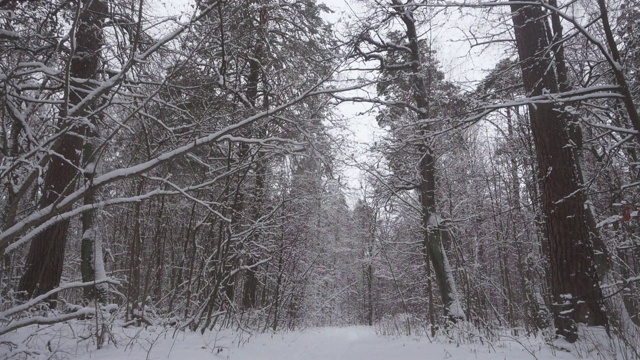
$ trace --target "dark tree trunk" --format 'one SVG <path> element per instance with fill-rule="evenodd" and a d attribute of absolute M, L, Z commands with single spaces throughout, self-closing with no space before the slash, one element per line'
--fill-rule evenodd
<path fill-rule="evenodd" d="M 429 260 L 433 266 L 444 308 L 445 317 L 454 322 L 463 314 L 459 312 L 453 313 L 451 307 L 454 303 L 458 295 L 455 289 L 454 279 L 446 273 L 448 264 L 442 241 L 448 241 L 450 237 L 449 231 L 439 223 L 436 208 L 436 159 L 433 149 L 425 144 L 421 149 L 423 153 L 420 163 L 420 180 L 419 193 L 421 202 L 423 235 L 423 250 L 425 258 L 425 262 L 429 267 Z M 430 102 L 432 77 L 430 71 L 427 75 L 428 79 L 425 82 L 422 66 L 422 59 L 415 21 L 409 9 L 405 8 L 396 0 L 392 0 L 395 9 L 399 14 L 406 28 L 405 32 L 409 44 L 411 65 L 410 70 L 413 76 L 414 86 L 413 96 L 416 106 L 423 111 L 418 115 L 421 120 L 429 119 L 431 106 Z M 427 138 L 432 130 L 428 124 L 422 129 L 422 135 Z"/>
<path fill-rule="evenodd" d="M 258 281 L 256 265 L 258 263 L 259 259 L 249 254 L 247 261 L 247 268 L 245 275 L 243 293 L 243 307 L 246 309 L 254 308 L 256 305 L 259 281 Z M 253 190 L 254 195 L 253 214 L 253 220 L 257 227 L 258 223 L 262 214 L 262 207 L 263 203 L 266 171 L 263 161 L 259 160 L 256 167 L 256 180 L 255 187 Z M 255 229 L 255 235 L 253 236 L 253 240 L 256 244 L 260 242 L 260 229 Z"/>
<path fill-rule="evenodd" d="M 263 91 L 267 88 L 267 81 L 263 73 L 263 69 L 265 58 L 265 52 L 263 42 L 267 36 L 268 14 L 266 6 L 262 6 L 257 17 L 258 25 L 255 30 L 258 38 L 257 42 L 253 51 L 253 58 L 249 60 L 249 74 L 247 78 L 247 89 L 246 93 L 247 99 L 255 109 L 258 105 L 258 86 L 262 77 Z M 252 220 L 257 227 L 261 226 L 258 223 L 262 214 L 265 188 L 266 166 L 265 161 L 259 158 L 259 154 L 257 150 L 254 156 L 257 158 L 255 166 L 255 183 L 252 191 L 253 195 Z M 260 259 L 249 253 L 246 258 L 247 267 L 244 273 L 244 280 L 242 306 L 246 309 L 254 308 L 256 303 L 259 281 L 258 281 L 256 265 Z M 254 136 L 261 138 L 266 135 L 266 130 L 262 125 L 254 130 Z M 269 109 L 269 99 L 266 93 L 261 96 L 263 97 L 261 106 L 263 111 Z M 252 238 L 256 244 L 260 242 L 260 233 L 259 229 L 255 229 Z M 261 5 L 266 5 L 269 0 L 255 1 L 255 3 Z"/>
<path fill-rule="evenodd" d="M 560 16 L 555 12 L 551 14 L 551 26 L 554 34 L 550 38 L 555 59 L 555 64 L 557 76 L 558 90 L 563 92 L 572 90 L 565 61 L 563 41 L 563 29 L 561 23 Z M 611 267 L 609 252 L 604 242 L 599 236 L 594 215 L 591 211 L 587 211 L 586 214 L 590 237 L 595 250 L 595 259 L 598 275 L 602 277 Z M 582 130 L 575 116 L 565 112 L 569 134 L 572 144 L 574 159 L 576 166 L 576 173 L 580 185 L 584 185 L 584 178 L 580 160 L 582 156 L 583 148 L 583 137 Z M 549 3 L 556 8 L 558 7 L 556 0 L 550 0 Z"/>
<path fill-rule="evenodd" d="M 595 267 L 593 246 L 589 229 L 587 210 L 584 206 L 586 198 L 580 183 L 576 158 L 573 153 L 567 121 L 568 117 L 559 106 L 551 104 L 537 104 L 530 107 L 530 122 L 539 165 L 539 177 L 542 187 L 542 202 L 546 223 L 546 230 L 549 241 L 551 285 L 554 317 L 557 334 L 572 342 L 577 340 L 577 322 L 593 325 L 608 325 L 608 320 L 603 308 L 603 298 Z M 512 4 L 511 9 L 525 89 L 532 96 L 558 92 L 558 81 L 553 71 L 552 62 L 548 50 L 549 45 L 546 33 L 546 15 L 540 7 Z"/>
<path fill-rule="evenodd" d="M 141 297 L 140 290 L 142 286 L 141 281 L 142 251 L 141 216 L 142 202 L 138 202 L 134 204 L 132 220 L 133 222 L 133 228 L 131 240 L 129 247 L 129 261 L 128 265 L 129 269 L 128 274 L 127 299 L 127 308 L 128 310 L 126 314 L 128 320 L 130 314 L 133 314 L 133 310 L 138 308 L 139 301 Z M 136 196 L 139 196 L 143 191 L 145 183 L 143 179 L 137 185 L 136 192 Z"/>
<path fill-rule="evenodd" d="M 36 236 L 32 242 L 27 256 L 25 272 L 20 280 L 19 289 L 28 297 L 38 296 L 55 288 L 59 285 L 62 273 L 65 247 L 69 225 L 69 219 L 52 225 Z M 102 32 L 99 21 L 106 15 L 106 6 L 98 0 L 83 0 L 75 34 L 76 46 L 70 64 L 69 75 L 71 80 L 68 91 L 69 106 L 79 104 L 89 90 L 88 85 L 83 81 L 76 81 L 72 79 L 90 79 L 95 78 L 99 63 L 99 52 L 102 45 Z M 68 117 L 64 108 L 60 128 L 64 133 L 61 137 L 58 152 L 51 156 L 45 176 L 43 189 L 44 193 L 40 205 L 41 209 L 54 204 L 74 189 L 78 174 L 77 169 L 80 164 L 82 149 L 84 141 L 82 136 L 87 130 L 82 121 L 78 124 Z M 89 115 L 87 110 L 74 114 L 75 118 Z"/>

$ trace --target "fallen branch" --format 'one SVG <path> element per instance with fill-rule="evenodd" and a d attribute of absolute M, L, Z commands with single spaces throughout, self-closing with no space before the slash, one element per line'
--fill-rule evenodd
<path fill-rule="evenodd" d="M 45 300 L 51 296 L 61 291 L 74 288 L 79 288 L 87 286 L 98 285 L 96 284 L 106 283 L 114 285 L 119 285 L 119 282 L 112 279 L 107 278 L 105 279 L 87 282 L 74 282 L 63 284 L 56 288 L 51 290 L 46 293 L 36 297 L 28 301 L 23 304 L 10 308 L 0 313 L 0 321 L 5 320 L 9 317 L 19 312 L 24 311 L 37 304 Z"/>
<path fill-rule="evenodd" d="M 95 308 L 83 308 L 75 312 L 52 317 L 38 316 L 21 319 L 10 324 L 4 327 L 0 328 L 0 336 L 23 327 L 37 324 L 40 325 L 47 325 L 54 324 L 71 320 L 81 318 L 97 314 Z"/>

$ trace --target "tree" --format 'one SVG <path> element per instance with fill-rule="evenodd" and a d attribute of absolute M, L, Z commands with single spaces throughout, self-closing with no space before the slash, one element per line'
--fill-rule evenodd
<path fill-rule="evenodd" d="M 84 139 L 91 126 L 96 126 L 91 104 L 81 104 L 92 89 L 91 80 L 96 77 L 100 63 L 100 51 L 102 44 L 102 35 L 101 22 L 107 15 L 107 6 L 99 0 L 86 0 L 78 3 L 77 20 L 73 25 L 71 36 L 74 40 L 70 55 L 69 76 L 70 80 L 65 91 L 64 105 L 58 126 L 61 130 L 61 135 L 54 148 L 54 153 L 48 163 L 43 185 L 43 194 L 39 208 L 45 208 L 55 204 L 74 190 L 80 164 Z M 68 218 L 48 227 L 32 241 L 26 262 L 26 270 L 21 278 L 18 290 L 25 292 L 27 297 L 31 297 L 43 294 L 57 287 L 61 279 L 69 222 Z"/>
<path fill-rule="evenodd" d="M 438 120 L 446 119 L 455 107 L 454 103 L 458 100 L 455 87 L 443 81 L 443 75 L 438 71 L 427 43 L 418 36 L 419 24 L 416 20 L 414 5 L 394 0 L 385 5 L 392 16 L 388 17 L 384 22 L 397 20 L 403 31 L 392 31 L 385 40 L 375 40 L 373 36 L 381 38 L 380 34 L 371 35 L 367 29 L 359 35 L 355 51 L 363 60 L 378 60 L 382 78 L 378 83 L 378 94 L 385 99 L 380 102 L 390 108 L 377 117 L 381 127 L 390 126 L 396 143 L 391 147 L 400 149 L 389 162 L 400 180 L 399 189 L 408 190 L 416 190 L 420 203 L 419 207 L 422 221 L 423 241 L 423 249 L 427 270 L 433 265 L 434 270 L 444 308 L 445 317 L 453 321 L 465 318 L 456 288 L 455 280 L 445 250 L 445 244 L 450 242 L 451 233 L 437 208 L 438 198 L 437 186 L 438 170 L 436 150 L 436 133 L 440 130 Z M 406 120 L 409 124 L 400 124 L 398 118 Z M 417 169 L 417 174 L 412 174 L 412 168 Z"/>
<path fill-rule="evenodd" d="M 542 186 L 542 203 L 545 216 L 546 235 L 549 240 L 551 287 L 553 298 L 554 321 L 557 333 L 571 342 L 577 341 L 577 323 L 582 322 L 591 325 L 607 325 L 608 319 L 603 307 L 603 297 L 596 270 L 593 244 L 590 240 L 585 205 L 586 200 L 577 170 L 576 160 L 572 152 L 567 113 L 555 104 L 539 103 L 529 107 L 530 120 Z M 528 96 L 538 96 L 559 91 L 558 79 L 553 71 L 553 61 L 547 51 L 549 44 L 546 33 L 546 15 L 540 6 L 513 3 L 511 7 L 523 82 Z"/>

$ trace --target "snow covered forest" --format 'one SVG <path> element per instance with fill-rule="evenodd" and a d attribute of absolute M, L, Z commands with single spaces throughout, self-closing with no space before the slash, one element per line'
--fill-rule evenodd
<path fill-rule="evenodd" d="M 260 350 L 278 359 L 465 358 L 463 353 L 484 345 L 486 359 L 513 358 L 512 354 L 490 357 L 507 337 L 522 347 L 521 358 L 640 359 L 640 0 L 0 0 L 0 359 L 122 358 L 113 349 L 144 349 L 146 358 L 160 337 L 170 339 L 158 346 L 167 358 L 175 343 L 205 336 L 235 338 L 240 346 L 265 334 L 281 334 L 318 327 L 313 353 L 283 354 L 272 339 L 251 355 L 229 354 L 225 346 L 207 346 L 202 358 L 261 359 Z M 449 345 L 444 354 L 384 341 L 402 335 Z M 341 341 L 365 339 L 359 354 L 317 353 Z M 453 76 L 444 49 L 465 48 L 459 59 L 464 73 Z M 376 133 L 365 143 L 355 141 L 354 132 Z M 389 358 L 366 351 L 393 349 Z"/>

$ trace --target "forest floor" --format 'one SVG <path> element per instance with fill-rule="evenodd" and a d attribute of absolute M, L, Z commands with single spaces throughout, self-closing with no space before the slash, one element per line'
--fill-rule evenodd
<path fill-rule="evenodd" d="M 96 350 L 95 340 L 79 336 L 78 330 L 68 325 L 56 328 L 40 328 L 21 344 L 30 348 L 39 346 L 48 349 L 47 353 L 33 353 L 29 356 L 19 355 L 14 358 L 48 358 L 53 353 L 53 358 L 65 359 L 98 360 L 130 359 L 141 360 L 177 359 L 182 360 L 218 359 L 241 360 L 426 360 L 447 359 L 460 360 L 581 359 L 610 359 L 621 358 L 607 352 L 603 353 L 598 346 L 583 346 L 567 351 L 562 351 L 545 343 L 541 338 L 514 337 L 506 336 L 496 337 L 491 341 L 460 335 L 442 335 L 434 339 L 424 336 L 379 336 L 374 328 L 361 326 L 315 328 L 281 333 L 241 334 L 227 330 L 207 332 L 203 335 L 198 332 L 176 332 L 167 328 L 156 327 L 119 329 L 100 350 Z M 0 348 L 0 360 L 5 355 Z"/>

